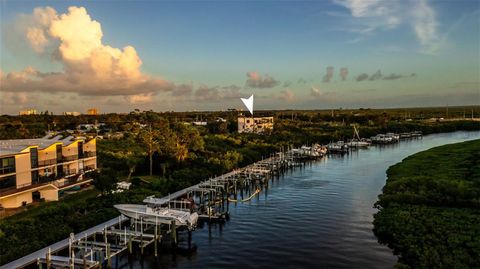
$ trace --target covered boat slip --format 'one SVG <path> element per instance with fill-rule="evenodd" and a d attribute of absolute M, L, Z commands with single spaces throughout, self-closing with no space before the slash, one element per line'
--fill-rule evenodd
<path fill-rule="evenodd" d="M 105 264 L 110 265 L 112 257 L 117 257 L 124 251 L 133 252 L 133 245 L 140 249 L 143 255 L 144 248 L 153 243 L 156 257 L 158 246 L 166 237 L 173 247 L 178 245 L 179 230 L 186 228 L 188 236 L 188 244 L 189 250 L 191 245 L 191 233 L 200 217 L 209 221 L 226 217 L 222 213 L 226 206 L 228 212 L 228 191 L 235 195 L 243 195 L 242 191 L 254 188 L 254 182 L 263 182 L 275 173 L 293 166 L 297 157 L 290 151 L 277 153 L 271 157 L 248 166 L 202 182 L 174 193 L 162 198 L 147 197 L 144 201 L 145 204 L 119 204 L 114 206 L 121 214 L 120 216 L 58 242 L 0 267 L 0 269 L 23 268 L 36 263 L 40 267 L 56 265 L 60 266 L 67 263 L 75 267 L 81 262 L 87 269 Z M 193 212 L 191 206 L 194 202 L 195 194 L 200 200 L 201 207 L 197 208 L 197 212 Z"/>

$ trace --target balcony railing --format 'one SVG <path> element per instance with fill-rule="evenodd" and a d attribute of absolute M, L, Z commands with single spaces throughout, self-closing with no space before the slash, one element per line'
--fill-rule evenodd
<path fill-rule="evenodd" d="M 85 159 L 86 158 L 92 157 L 96 156 L 96 151 L 85 151 L 83 155 Z"/>
<path fill-rule="evenodd" d="M 97 169 L 95 167 L 95 165 L 88 165 L 90 166 L 85 166 L 84 169 L 86 171 Z"/>
<path fill-rule="evenodd" d="M 45 176 L 39 176 L 38 179 L 38 183 L 45 183 L 53 181 L 58 179 L 62 177 L 62 175 L 61 174 L 57 174 L 53 173 L 54 174 L 51 174 L 47 176 L 43 175 Z"/>
<path fill-rule="evenodd" d="M 44 160 L 38 161 L 38 167 L 49 166 L 49 165 L 53 165 L 57 163 L 57 160 L 55 159 L 47 159 L 49 160 Z"/>
<path fill-rule="evenodd" d="M 63 172 L 63 176 L 65 177 L 77 174 L 77 170 L 75 169 L 72 169 L 68 170 L 64 170 Z"/>
<path fill-rule="evenodd" d="M 63 163 L 64 162 L 73 161 L 78 159 L 78 155 L 70 155 L 68 156 L 62 156 Z"/>

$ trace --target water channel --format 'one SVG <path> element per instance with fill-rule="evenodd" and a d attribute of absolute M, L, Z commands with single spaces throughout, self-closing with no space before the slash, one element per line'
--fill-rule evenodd
<path fill-rule="evenodd" d="M 429 135 L 419 139 L 403 140 L 397 144 L 385 146 L 373 146 L 368 149 L 355 151 L 345 156 L 331 156 L 296 169 L 270 181 L 268 188 L 249 202 L 230 206 L 231 219 L 223 225 L 205 225 L 193 232 L 193 242 L 197 248 L 196 252 L 188 254 L 175 254 L 165 253 L 156 258 L 149 254 L 142 259 L 138 257 L 128 262 L 124 260 L 119 262 L 121 268 L 296 268 L 392 268 L 397 259 L 387 247 L 379 244 L 372 231 L 372 221 L 375 210 L 373 206 L 386 180 L 386 168 L 417 152 L 441 145 L 480 138 L 479 132 L 458 132 Z"/>

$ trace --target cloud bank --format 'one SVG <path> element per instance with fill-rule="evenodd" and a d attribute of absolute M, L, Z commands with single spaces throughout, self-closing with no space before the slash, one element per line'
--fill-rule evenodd
<path fill-rule="evenodd" d="M 127 100 L 137 103 L 145 102 L 152 98 L 157 92 L 175 90 L 175 86 L 167 80 L 142 73 L 141 68 L 142 62 L 133 46 L 128 45 L 120 49 L 112 47 L 102 42 L 103 33 L 100 23 L 92 19 L 85 8 L 72 6 L 63 14 L 58 14 L 56 10 L 50 7 L 40 8 L 35 8 L 32 14 L 19 16 L 16 22 L 17 28 L 32 50 L 39 54 L 50 54 L 52 59 L 61 64 L 63 71 L 54 73 L 43 73 L 31 67 L 1 75 L 2 92 L 26 92 L 37 91 L 54 93 L 59 92 L 69 92 L 81 95 L 96 96 L 106 96 L 121 95 L 128 96 Z"/>
<path fill-rule="evenodd" d="M 254 71 L 252 72 L 247 72 L 247 78 L 246 85 L 247 87 L 256 88 L 272 88 L 280 84 L 280 82 L 276 80 L 272 77 L 267 74 L 263 76 L 259 73 Z"/>

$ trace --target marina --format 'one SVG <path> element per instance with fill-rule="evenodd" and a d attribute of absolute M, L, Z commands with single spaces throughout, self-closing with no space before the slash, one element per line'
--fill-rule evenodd
<path fill-rule="evenodd" d="M 192 232 L 196 234 L 197 222 L 206 222 L 216 228 L 215 223 L 223 224 L 229 218 L 233 206 L 234 210 L 243 203 L 248 203 L 259 200 L 263 192 L 266 196 L 269 183 L 292 172 L 298 166 L 301 170 L 308 166 L 306 160 L 324 157 L 323 153 L 318 155 L 318 150 L 325 150 L 322 146 L 303 147 L 297 149 L 292 149 L 274 154 L 268 158 L 243 168 L 234 170 L 226 174 L 206 180 L 198 184 L 160 198 L 152 197 L 146 197 L 143 205 L 117 205 L 116 207 L 122 215 L 105 223 L 83 232 L 73 235 L 69 238 L 6 265 L 0 268 L 16 268 L 29 265 L 40 268 L 96 268 L 112 266 L 112 259 L 115 266 L 122 263 L 122 253 L 132 253 L 139 250 L 141 254 L 152 245 L 154 249 L 153 254 L 157 257 L 161 245 L 166 243 L 176 248 L 183 234 L 187 238 L 189 251 L 192 245 Z"/>

